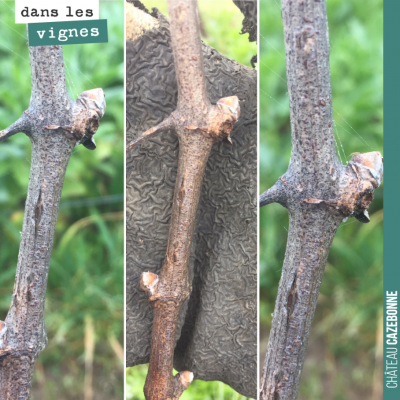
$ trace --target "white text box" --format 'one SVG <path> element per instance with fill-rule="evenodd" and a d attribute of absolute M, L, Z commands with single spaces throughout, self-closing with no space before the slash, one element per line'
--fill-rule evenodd
<path fill-rule="evenodd" d="M 15 0 L 15 23 L 35 23 L 44 22 L 67 21 L 74 21 L 94 19 L 99 19 L 99 0 L 68 0 L 64 2 L 57 2 L 53 0 Z"/>

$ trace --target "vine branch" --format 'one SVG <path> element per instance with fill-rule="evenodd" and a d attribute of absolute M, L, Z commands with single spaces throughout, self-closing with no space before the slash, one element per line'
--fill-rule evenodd
<path fill-rule="evenodd" d="M 354 216 L 362 222 L 369 222 L 367 210 L 373 199 L 373 191 L 381 184 L 383 172 L 382 158 L 379 152 L 356 154 L 345 167 L 339 162 L 335 149 L 332 122 L 332 100 L 329 63 L 329 45 L 326 0 L 306 0 L 299 2 L 281 0 L 286 56 L 287 79 L 289 91 L 292 146 L 290 163 L 287 171 L 274 186 L 260 196 L 260 206 L 276 202 L 283 204 L 289 210 L 289 231 L 285 256 L 272 323 L 267 353 L 263 369 L 260 400 L 293 400 L 297 398 L 310 332 L 326 262 L 335 234 L 343 219 Z"/>
<path fill-rule="evenodd" d="M 0 132 L 0 142 L 21 131 L 29 136 L 32 145 L 31 168 L 14 289 L 10 308 L 5 321 L 0 321 L 0 399 L 5 400 L 28 400 L 30 396 L 31 383 L 35 362 L 47 343 L 44 316 L 45 298 L 49 268 L 59 204 L 65 173 L 73 148 L 80 143 L 89 148 L 95 148 L 93 137 L 99 126 L 99 119 L 104 115 L 105 109 L 104 93 L 100 88 L 83 92 L 75 102 L 69 98 L 65 82 L 65 77 L 62 46 L 57 46 L 29 47 L 31 70 L 31 99 L 29 107 L 23 114 L 21 118 L 8 128 Z"/>
<path fill-rule="evenodd" d="M 179 156 L 166 256 L 159 276 L 151 273 L 143 273 L 141 280 L 141 288 L 147 292 L 154 309 L 152 340 L 149 369 L 144 390 L 146 399 L 151 400 L 179 399 L 182 393 L 190 384 L 194 377 L 190 371 L 184 371 L 175 376 L 172 375 L 174 350 L 177 337 L 177 327 L 180 309 L 185 299 L 190 295 L 191 289 L 188 267 L 195 221 L 204 173 L 209 155 L 213 144 L 222 140 L 230 140 L 230 133 L 240 114 L 239 99 L 235 96 L 220 99 L 215 106 L 211 104 L 207 95 L 200 36 L 197 1 L 168 0 L 171 38 L 178 89 L 178 102 L 176 110 L 162 123 L 146 132 L 128 145 L 128 153 L 149 138 L 168 130 L 173 130 L 179 139 Z"/>

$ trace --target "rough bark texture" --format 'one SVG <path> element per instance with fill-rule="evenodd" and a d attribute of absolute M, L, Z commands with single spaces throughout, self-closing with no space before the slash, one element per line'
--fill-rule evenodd
<path fill-rule="evenodd" d="M 200 184 L 201 194 L 192 249 L 186 248 L 191 255 L 189 265 L 189 282 L 193 282 L 193 291 L 181 308 L 177 330 L 173 335 L 178 340 L 173 362 L 177 370 L 191 370 L 197 379 L 224 381 L 243 394 L 256 397 L 256 323 L 257 319 L 256 298 L 257 289 L 256 258 L 256 219 L 255 200 L 256 174 L 256 72 L 223 57 L 214 50 L 203 45 L 204 68 L 208 96 L 214 105 L 222 96 L 236 95 L 240 98 L 241 116 L 231 133 L 233 145 L 222 143 L 213 145 L 206 168 L 203 185 Z M 164 133 L 162 138 L 153 139 L 128 155 L 127 166 L 127 364 L 131 366 L 149 361 L 150 335 L 153 317 L 153 311 L 138 284 L 143 271 L 159 272 L 165 254 L 172 204 L 178 204 L 180 190 L 172 199 L 175 182 L 178 188 L 181 183 L 176 178 L 178 151 L 177 142 L 173 135 Z M 128 143 L 145 130 L 161 122 L 178 106 L 177 86 L 167 20 L 156 12 L 158 27 L 146 31 L 132 42 L 127 42 L 127 103 Z M 185 136 L 178 134 L 180 149 L 185 152 Z"/>
<path fill-rule="evenodd" d="M 32 375 L 36 359 L 47 343 L 47 339 L 44 322 L 44 309 L 46 289 L 55 228 L 65 172 L 72 151 L 77 142 L 92 143 L 91 137 L 97 129 L 99 118 L 103 115 L 105 107 L 104 94 L 101 89 L 84 92 L 75 103 L 69 98 L 65 83 L 63 56 L 61 46 L 29 47 L 31 64 L 32 86 L 30 106 L 23 114 L 20 120 L 10 128 L 0 133 L 0 142 L 13 133 L 24 132 L 29 136 L 32 145 L 31 170 L 14 288 L 11 306 L 5 321 L 6 331 L 3 345 L 0 349 L 0 396 L 1 400 L 29 399 Z"/>
<path fill-rule="evenodd" d="M 366 210 L 373 198 L 373 190 L 378 187 L 382 178 L 382 158 L 378 152 L 356 155 L 345 167 L 339 162 L 335 150 L 332 123 L 332 100 L 330 82 L 328 30 L 325 1 L 306 0 L 299 2 L 282 0 L 282 11 L 286 54 L 287 76 L 291 114 L 292 150 L 290 163 L 287 171 L 274 186 L 261 196 L 260 205 L 277 202 L 285 206 L 289 213 L 289 232 L 283 269 L 276 302 L 261 385 L 261 400 L 293 400 L 297 398 L 300 380 L 313 318 L 328 254 L 336 231 L 343 219 L 353 215 L 367 223 Z"/>

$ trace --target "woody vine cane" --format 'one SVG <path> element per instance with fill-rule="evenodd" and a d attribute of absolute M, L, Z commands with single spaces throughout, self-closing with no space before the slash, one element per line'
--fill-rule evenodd
<path fill-rule="evenodd" d="M 99 127 L 99 119 L 104 115 L 105 109 L 104 93 L 100 88 L 84 92 L 74 102 L 70 99 L 66 87 L 62 46 L 51 46 L 29 47 L 31 70 L 31 100 L 28 108 L 17 121 L 8 128 L 0 132 L 0 142 L 19 132 L 25 133 L 30 139 L 32 145 L 31 168 L 14 289 L 10 308 L 5 321 L 0 321 L 0 399 L 5 400 L 28 400 L 30 396 L 31 381 L 36 360 L 47 342 L 44 320 L 44 307 L 50 260 L 59 205 L 65 173 L 72 151 L 77 144 L 81 144 L 90 149 L 96 148 L 92 137 Z"/>
<path fill-rule="evenodd" d="M 382 182 L 383 168 L 382 158 L 379 152 L 356 154 L 345 167 L 341 164 L 336 154 L 332 121 L 332 97 L 330 80 L 329 47 L 326 1 L 305 0 L 297 1 L 282 0 L 282 9 L 292 140 L 292 149 L 290 162 L 286 172 L 273 187 L 260 196 L 260 207 L 275 202 L 287 208 L 289 215 L 289 230 L 285 258 L 272 323 L 266 359 L 262 376 L 260 399 L 265 400 L 293 400 L 297 398 L 309 337 L 327 257 L 337 230 L 343 220 L 352 216 L 363 222 L 369 222 L 368 208 L 373 199 L 373 192 Z"/>
<path fill-rule="evenodd" d="M 155 400 L 178 399 L 194 378 L 190 371 L 183 371 L 174 377 L 172 373 L 174 352 L 179 312 L 184 301 L 189 296 L 191 289 L 188 267 L 195 220 L 205 168 L 213 144 L 222 140 L 230 140 L 230 133 L 239 116 L 240 111 L 238 98 L 234 96 L 220 99 L 215 106 L 211 104 L 207 95 L 201 46 L 197 1 L 168 0 L 168 8 L 170 19 L 171 45 L 173 52 L 178 89 L 178 106 L 165 121 L 145 132 L 127 146 L 127 152 L 131 151 L 149 138 L 170 130 L 177 134 L 179 142 L 179 157 L 167 247 L 164 263 L 159 276 L 149 272 L 142 274 L 140 285 L 147 292 L 154 309 L 151 351 L 149 369 L 144 389 L 146 400 Z"/>

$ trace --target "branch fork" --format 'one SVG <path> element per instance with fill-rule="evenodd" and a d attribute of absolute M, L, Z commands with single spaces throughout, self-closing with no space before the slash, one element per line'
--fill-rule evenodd
<path fill-rule="evenodd" d="M 198 131 L 206 137 L 212 138 L 216 142 L 222 140 L 226 140 L 231 143 L 230 133 L 233 128 L 233 124 L 240 118 L 240 108 L 239 99 L 235 96 L 229 96 L 231 97 L 221 98 L 214 107 L 211 103 L 205 113 L 205 123 L 203 126 L 191 125 L 186 125 L 186 118 L 180 113 L 179 109 L 174 110 L 169 117 L 156 126 L 151 128 L 146 131 L 136 139 L 130 142 L 127 146 L 128 153 L 150 139 L 158 136 L 168 131 L 172 131 L 176 133 L 179 130 Z"/>
<path fill-rule="evenodd" d="M 96 132 L 99 126 L 99 121 L 104 115 L 106 108 L 105 95 L 102 89 L 98 88 L 82 92 L 74 104 L 72 113 L 76 116 L 74 119 L 74 124 L 71 126 L 60 126 L 52 124 L 46 126 L 42 129 L 51 130 L 58 130 L 65 131 L 66 134 L 77 141 L 76 145 L 83 144 L 87 149 L 94 150 L 96 146 L 93 136 Z"/>
<path fill-rule="evenodd" d="M 99 128 L 99 121 L 104 115 L 106 108 L 105 95 L 102 89 L 98 88 L 82 92 L 78 97 L 77 101 L 73 103 L 72 115 L 74 116 L 72 126 L 61 126 L 54 124 L 45 125 L 41 129 L 46 130 L 59 131 L 65 134 L 72 139 L 75 140 L 77 145 L 82 143 L 87 149 L 94 150 L 96 147 L 93 136 Z M 36 128 L 37 119 L 41 118 L 36 115 L 36 110 L 32 111 L 30 106 L 18 120 L 9 127 L 0 132 L 0 142 L 20 132 L 26 133 L 29 137 L 31 131 Z"/>
<path fill-rule="evenodd" d="M 307 197 L 301 200 L 301 204 L 308 204 L 315 205 L 324 204 L 330 207 L 345 218 L 354 217 L 361 222 L 366 223 L 370 221 L 368 213 L 368 209 L 374 197 L 372 192 L 381 185 L 383 177 L 383 159 L 380 153 L 375 151 L 367 153 L 356 153 L 349 162 L 340 176 L 336 199 L 330 200 L 321 199 L 313 197 Z M 260 207 L 274 202 L 279 203 L 287 207 L 286 203 L 289 195 L 294 196 L 296 190 L 292 191 L 283 175 L 275 185 L 260 196 Z M 337 173 L 336 168 L 330 167 L 330 178 L 333 183 L 337 180 Z M 297 196 L 301 196 L 300 192 Z"/>
<path fill-rule="evenodd" d="M 380 184 L 383 178 L 383 162 L 381 154 L 378 151 L 354 155 L 345 168 L 345 172 L 341 178 L 338 200 L 323 200 L 315 198 L 306 198 L 300 203 L 313 204 L 325 204 L 333 208 L 343 215 L 344 218 L 354 217 L 361 222 L 366 223 L 370 222 L 368 211 L 369 206 L 374 197 L 373 192 Z"/>

